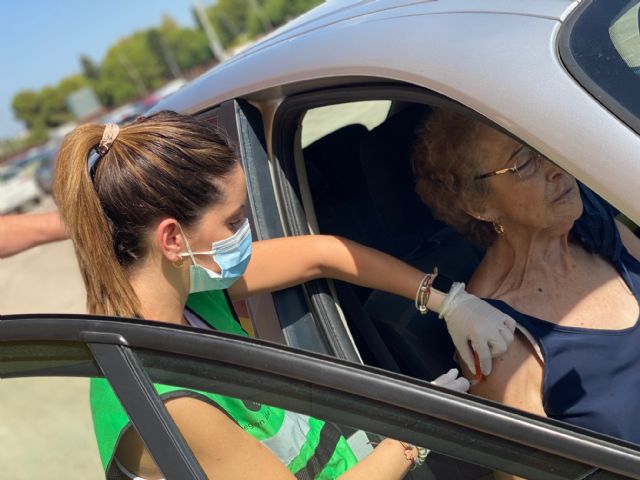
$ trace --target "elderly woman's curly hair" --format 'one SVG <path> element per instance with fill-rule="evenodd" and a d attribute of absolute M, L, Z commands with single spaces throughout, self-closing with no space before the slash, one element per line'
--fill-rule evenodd
<path fill-rule="evenodd" d="M 485 156 L 474 146 L 483 129 L 489 128 L 478 121 L 461 114 L 442 109 L 435 109 L 418 130 L 417 138 L 412 155 L 412 161 L 416 183 L 416 191 L 421 198 L 431 209 L 435 217 L 445 222 L 480 247 L 485 248 L 492 244 L 497 235 L 491 223 L 478 220 L 467 212 L 471 211 L 482 211 L 481 207 L 489 195 L 489 188 L 486 181 L 477 181 L 473 178 L 481 172 Z"/>

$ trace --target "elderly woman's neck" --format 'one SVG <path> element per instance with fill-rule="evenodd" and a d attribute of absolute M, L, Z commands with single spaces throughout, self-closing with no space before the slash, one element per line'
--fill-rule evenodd
<path fill-rule="evenodd" d="M 536 283 L 542 278 L 553 276 L 563 276 L 571 272 L 575 264 L 568 233 L 551 233 L 542 231 L 530 232 L 512 232 L 498 238 L 488 250 L 486 259 L 501 279 L 499 291 L 524 288 L 529 282 Z"/>

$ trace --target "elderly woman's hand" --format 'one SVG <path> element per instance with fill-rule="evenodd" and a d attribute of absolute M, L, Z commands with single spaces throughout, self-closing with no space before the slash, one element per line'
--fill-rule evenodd
<path fill-rule="evenodd" d="M 480 369 L 484 375 L 488 375 L 491 371 L 493 357 L 503 354 L 513 340 L 513 334 L 516 324 L 513 319 L 479 298 L 466 292 L 463 283 L 455 283 L 444 301 L 440 310 L 440 318 L 444 318 L 450 335 L 460 356 L 472 373 L 477 374 L 473 352 L 478 353 Z"/>

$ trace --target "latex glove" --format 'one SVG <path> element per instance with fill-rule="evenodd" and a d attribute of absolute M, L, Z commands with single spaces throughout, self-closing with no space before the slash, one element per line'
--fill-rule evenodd
<path fill-rule="evenodd" d="M 468 391 L 470 386 L 469 381 L 465 377 L 459 376 L 459 370 L 454 368 L 450 370 L 446 373 L 440 376 L 431 382 L 432 384 L 453 390 L 459 392 L 463 393 Z"/>
<path fill-rule="evenodd" d="M 461 358 L 475 376 L 477 374 L 472 349 L 478 354 L 481 372 L 486 376 L 491 372 L 492 362 L 492 357 L 498 356 L 506 352 L 509 344 L 513 341 L 513 334 L 516 324 L 514 320 L 486 302 L 466 292 L 464 283 L 454 283 L 449 293 L 443 301 L 439 316 L 445 320 L 450 335 Z"/>

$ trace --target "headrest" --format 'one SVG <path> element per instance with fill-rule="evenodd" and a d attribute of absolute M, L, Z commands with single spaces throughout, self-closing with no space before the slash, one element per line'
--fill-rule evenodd
<path fill-rule="evenodd" d="M 414 189 L 414 181 L 410 158 L 416 136 L 416 130 L 432 110 L 426 105 L 414 104 L 396 113 L 361 139 L 360 158 L 369 194 L 382 223 L 388 230 L 388 234 L 397 239 L 408 235 L 417 234 L 424 238 L 428 238 L 445 226 L 433 218 L 428 208 L 420 199 Z"/>
<path fill-rule="evenodd" d="M 354 188 L 361 192 L 366 188 L 363 181 L 356 185 L 351 179 L 362 178 L 361 166 L 358 160 L 361 137 L 367 133 L 366 127 L 359 124 L 351 124 L 337 130 L 316 141 L 304 149 L 303 154 L 308 169 L 312 169 L 322 176 L 324 181 L 334 183 L 339 191 L 353 191 Z M 316 185 L 310 184 L 312 191 Z"/>

